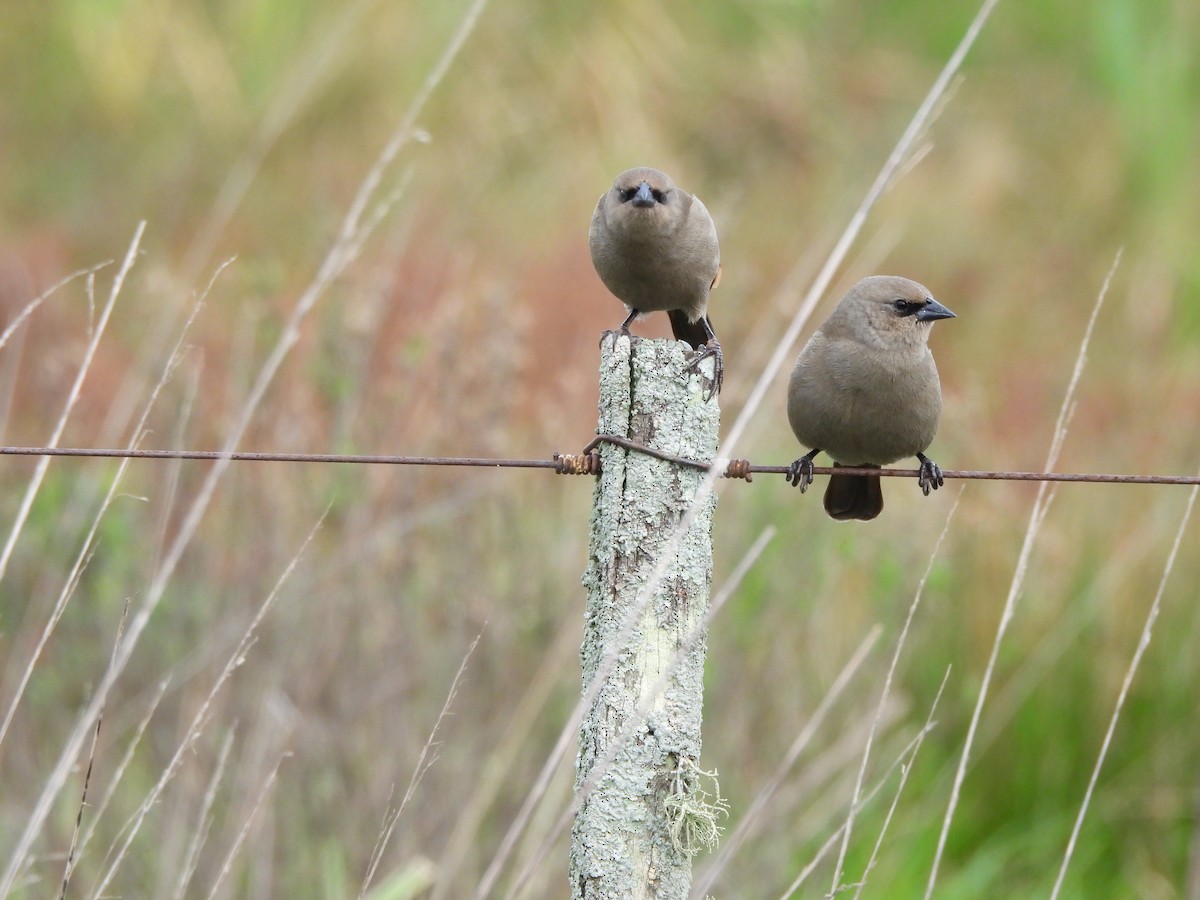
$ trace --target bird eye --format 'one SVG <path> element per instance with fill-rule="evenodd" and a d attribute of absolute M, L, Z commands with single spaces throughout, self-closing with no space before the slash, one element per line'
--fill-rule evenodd
<path fill-rule="evenodd" d="M 637 188 L 628 188 L 619 190 L 619 195 L 622 202 L 628 202 L 637 194 Z"/>
<path fill-rule="evenodd" d="M 911 313 L 916 307 L 916 305 L 902 298 L 897 298 L 892 304 L 897 313 L 904 315 Z"/>
<path fill-rule="evenodd" d="M 664 203 L 666 199 L 666 195 L 663 191 L 656 189 L 652 189 L 651 192 L 654 199 L 657 203 Z"/>

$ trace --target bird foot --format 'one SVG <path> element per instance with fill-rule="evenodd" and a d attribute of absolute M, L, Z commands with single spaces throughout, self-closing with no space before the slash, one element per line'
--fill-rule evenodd
<path fill-rule="evenodd" d="M 820 451 L 815 450 L 803 456 L 794 461 L 789 467 L 785 477 L 789 484 L 800 488 L 801 493 L 804 493 L 813 481 L 813 457 Z"/>
<path fill-rule="evenodd" d="M 917 456 L 921 464 L 919 470 L 918 483 L 924 495 L 928 496 L 932 490 L 936 490 L 944 484 L 944 478 L 941 468 L 934 462 L 919 452 Z"/>
<path fill-rule="evenodd" d="M 621 337 L 633 337 L 627 324 L 624 324 L 617 329 L 606 330 L 601 333 L 600 346 L 603 347 L 605 340 L 611 338 L 611 349 L 615 349 L 616 341 Z"/>
<path fill-rule="evenodd" d="M 707 402 L 720 393 L 723 383 L 723 352 L 720 344 L 714 336 L 698 349 L 683 370 L 685 374 L 690 371 L 699 372 L 699 364 L 710 357 L 714 359 L 714 373 L 712 379 L 706 379 L 706 387 L 702 399 Z"/>

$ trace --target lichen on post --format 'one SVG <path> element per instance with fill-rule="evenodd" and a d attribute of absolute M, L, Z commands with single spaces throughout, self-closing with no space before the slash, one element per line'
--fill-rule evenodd
<path fill-rule="evenodd" d="M 577 812 L 572 834 L 571 891 L 578 900 L 604 898 L 686 898 L 690 887 L 693 847 L 688 836 L 707 832 L 695 826 L 713 809 L 695 801 L 704 796 L 699 765 L 705 646 L 703 628 L 711 584 L 713 494 L 693 504 L 705 472 L 603 443 L 602 472 L 595 485 L 588 567 L 582 579 L 588 594 L 581 660 L 585 698 L 600 678 L 593 702 L 583 711 L 576 778 Z M 704 401 L 704 376 L 683 372 L 687 363 L 685 344 L 608 335 L 602 341 L 598 432 L 623 436 L 665 453 L 695 459 L 714 458 L 720 418 L 717 400 Z M 711 360 L 699 368 L 711 376 Z"/>

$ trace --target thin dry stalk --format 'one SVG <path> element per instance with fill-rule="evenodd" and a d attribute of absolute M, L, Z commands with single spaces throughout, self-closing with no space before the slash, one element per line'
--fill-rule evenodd
<path fill-rule="evenodd" d="M 139 223 L 120 269 L 115 277 L 99 321 L 93 329 L 68 397 L 47 445 L 52 447 L 57 446 L 69 418 L 75 406 L 117 299 L 136 257 L 146 222 Z M 14 549 L 47 472 L 51 460 L 47 457 L 40 460 L 19 507 L 7 540 L 0 554 L 0 581 L 6 573 Z M 87 270 L 90 284 L 97 268 Z"/>
<path fill-rule="evenodd" d="M 821 728 L 834 705 L 860 668 L 882 632 L 882 626 L 875 625 L 861 642 L 794 740 L 770 777 L 758 792 L 736 827 L 723 843 L 720 850 L 701 880 L 693 888 L 693 895 L 705 897 L 744 842 L 755 832 L 769 802 L 784 782 L 798 759 Z"/>
<path fill-rule="evenodd" d="M 854 814 L 861 792 L 878 724 L 881 720 L 891 689 L 900 656 L 907 639 L 908 632 L 923 595 L 924 589 L 936 559 L 947 535 L 962 496 L 962 489 L 960 489 L 948 514 L 943 529 L 932 550 L 897 640 L 895 649 L 880 697 L 875 718 L 872 723 L 856 780 L 844 829 L 842 842 L 837 861 L 830 893 L 835 894 L 839 892 L 844 864 L 854 823 Z"/>
<path fill-rule="evenodd" d="M 1102 767 L 1108 753 L 1117 724 L 1130 688 L 1144 653 L 1150 643 L 1153 627 L 1160 611 L 1162 598 L 1186 529 L 1191 517 L 1200 487 L 1191 491 L 1162 574 L 1155 596 L 1149 610 L 1137 645 L 1128 667 L 1095 764 L 1068 841 L 1050 898 L 1054 900 L 1059 896 L 1068 866 L 1071 858 Z"/>
<path fill-rule="evenodd" d="M 7 434 L 9 422 L 17 389 L 18 379 L 25 344 L 28 337 L 28 331 L 22 331 L 14 346 L 0 358 L 0 441 Z"/>
<path fill-rule="evenodd" d="M 87 794 L 95 761 L 97 748 L 103 719 L 102 713 L 97 718 L 88 757 L 81 794 L 80 803 L 72 833 L 71 843 L 68 850 L 61 888 L 60 899 L 65 900 L 66 894 L 75 865 L 81 830 L 84 811 L 87 806 Z M 129 604 L 126 600 L 118 625 L 115 644 L 119 643 L 128 616 Z"/>
<path fill-rule="evenodd" d="M 12 336 L 42 303 L 68 284 L 81 277 L 91 278 L 100 270 L 112 264 L 112 260 L 108 260 L 91 267 L 77 270 L 61 279 L 41 294 L 28 302 L 0 334 L 0 349 L 4 348 Z"/>
<path fill-rule="evenodd" d="M 548 790 L 555 772 L 565 756 L 572 740 L 576 738 L 584 707 L 584 703 L 579 703 L 567 720 L 554 747 L 544 763 L 540 772 L 487 868 L 473 896 L 478 900 L 489 896 L 520 836 Z"/>
<path fill-rule="evenodd" d="M 917 752 L 926 735 L 931 731 L 935 724 L 933 717 L 949 678 L 952 668 L 948 666 L 930 709 L 924 727 L 918 736 L 907 764 L 901 766 L 901 778 L 879 834 L 861 878 L 856 886 L 855 900 L 860 897 L 870 872 L 875 867 L 883 841 L 891 822 L 911 770 Z"/>
<path fill-rule="evenodd" d="M 504 734 L 494 750 L 489 753 L 480 773 L 478 784 L 473 787 L 469 803 L 456 821 L 454 829 L 446 843 L 436 870 L 437 880 L 433 886 L 431 900 L 444 900 L 452 889 L 454 876 L 462 877 L 461 864 L 472 847 L 478 846 L 480 828 L 488 811 L 494 804 L 501 791 L 510 781 L 518 759 L 523 753 L 534 722 L 538 720 L 553 695 L 555 687 L 562 684 L 564 671 L 573 659 L 578 660 L 579 627 L 577 622 L 565 620 L 553 645 L 548 651 L 512 714 Z"/>
<path fill-rule="evenodd" d="M 163 477 L 161 510 L 154 539 L 154 548 L 148 571 L 155 571 L 158 567 L 167 544 L 169 525 L 178 500 L 180 478 L 183 470 L 183 460 L 175 460 L 165 471 Z M 175 419 L 174 435 L 177 445 L 182 444 L 187 424 L 190 420 L 199 391 L 201 366 L 194 364 L 189 367 Z"/>
<path fill-rule="evenodd" d="M 97 534 L 104 518 L 117 496 L 130 462 L 126 457 L 119 465 L 78 552 L 49 617 L 24 669 L 0 727 L 0 745 L 3 744 L 19 704 L 32 677 L 34 669 L 68 605 L 94 549 Z M 128 449 L 133 452 L 146 434 L 146 425 L 160 395 L 183 357 L 185 348 L 184 342 L 216 278 L 228 263 L 219 268 L 192 310 L 144 407 L 130 439 Z"/>
<path fill-rule="evenodd" d="M 216 877 L 208 895 L 209 900 L 216 896 L 224 880 L 232 870 L 233 863 L 248 834 L 253 821 L 277 779 L 278 771 L 284 760 L 291 757 L 291 752 L 285 752 L 279 758 L 255 799 L 254 803 L 228 852 Z"/>
<path fill-rule="evenodd" d="M 1003 639 L 1013 616 L 1017 599 L 1023 587 L 1029 561 L 1042 523 L 1054 497 L 1048 482 L 1041 482 L 993 643 L 967 733 L 939 837 L 925 895 L 926 900 L 932 896 L 953 817 L 956 809 L 983 707 L 986 700 Z M 1119 249 L 1099 292 L 1081 342 L 1070 382 L 1061 405 L 1045 467 L 1047 471 L 1053 468 L 1065 439 L 1075 406 L 1075 393 L 1083 371 L 1094 326 L 1121 257 Z"/>
<path fill-rule="evenodd" d="M 114 769 L 112 777 L 100 803 L 94 807 L 95 811 L 91 822 L 80 841 L 79 852 L 81 853 L 89 846 L 97 827 L 115 794 L 133 758 L 147 727 L 168 687 L 169 681 L 164 679 L 159 685 L 146 711 L 136 728 L 133 737 L 129 742 L 120 761 Z"/>
<path fill-rule="evenodd" d="M 932 704 L 924 726 L 901 752 L 871 789 L 857 804 L 860 810 L 873 800 L 890 778 L 892 773 L 899 767 L 902 772 L 902 777 L 893 800 L 893 810 L 912 765 L 925 737 L 930 733 L 935 725 L 933 717 L 949 674 L 948 669 L 940 688 Z M 844 824 L 831 835 L 825 841 L 814 857 L 799 874 L 781 896 L 781 900 L 787 900 L 801 887 L 841 836 Z"/>
<path fill-rule="evenodd" d="M 147 815 L 156 804 L 163 791 L 177 773 L 188 750 L 199 740 L 208 722 L 210 710 L 220 690 L 244 662 L 248 653 L 256 641 L 258 628 L 273 606 L 283 587 L 294 571 L 324 520 L 324 513 L 313 527 L 251 620 L 237 645 L 194 716 L 166 768 L 143 802 L 123 829 L 127 837 L 93 893 L 103 895 L 115 875 Z"/>
<path fill-rule="evenodd" d="M 212 812 L 219 786 L 222 781 L 235 736 L 235 727 L 231 727 L 222 743 L 218 753 L 213 772 L 206 787 L 200 807 L 197 813 L 195 830 L 186 850 L 173 896 L 177 900 L 182 900 L 185 896 L 189 885 L 197 867 L 200 853 L 205 845 L 212 822 Z"/>
<path fill-rule="evenodd" d="M 365 896 L 371 885 L 384 852 L 394 832 L 396 825 L 424 775 L 437 759 L 429 756 L 437 744 L 437 732 L 443 722 L 450 714 L 450 708 L 457 694 L 469 661 L 482 636 L 482 630 L 467 649 L 454 677 L 442 708 L 419 755 L 407 788 L 399 806 L 385 814 L 384 823 L 372 853 L 368 868 L 359 891 L 360 900 Z"/>

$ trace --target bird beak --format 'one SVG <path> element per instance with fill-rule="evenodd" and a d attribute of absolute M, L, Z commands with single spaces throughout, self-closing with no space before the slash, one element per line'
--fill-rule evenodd
<path fill-rule="evenodd" d="M 956 317 L 954 313 L 949 309 L 931 298 L 924 307 L 916 313 L 915 318 L 919 321 L 933 321 L 941 319 Z"/>
<path fill-rule="evenodd" d="M 655 204 L 655 200 L 647 182 L 643 181 L 638 188 L 636 193 L 630 201 L 633 206 L 643 208 L 653 207 Z"/>

